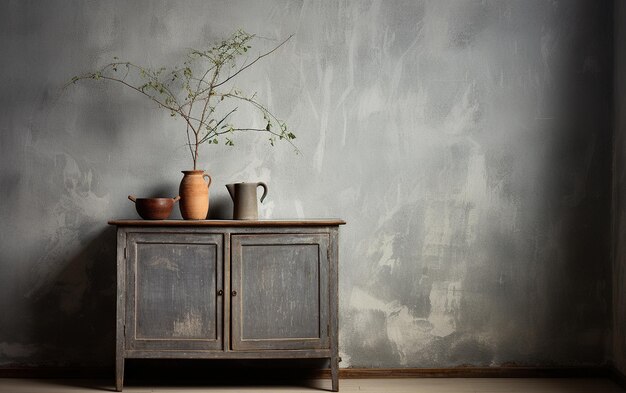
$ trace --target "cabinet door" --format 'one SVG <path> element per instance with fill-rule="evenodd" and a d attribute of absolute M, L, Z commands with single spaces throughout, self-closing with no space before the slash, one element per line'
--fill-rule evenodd
<path fill-rule="evenodd" d="M 223 234 L 145 233 L 129 233 L 127 248 L 128 255 L 127 276 L 126 336 L 126 349 L 166 350 L 223 349 L 222 322 L 223 296 L 218 296 L 218 291 L 222 290 Z"/>
<path fill-rule="evenodd" d="M 328 247 L 329 239 L 327 234 L 261 234 L 257 235 L 232 235 L 232 346 L 234 350 L 267 349 L 307 349 L 328 348 L 329 296 L 328 278 L 329 272 Z"/>

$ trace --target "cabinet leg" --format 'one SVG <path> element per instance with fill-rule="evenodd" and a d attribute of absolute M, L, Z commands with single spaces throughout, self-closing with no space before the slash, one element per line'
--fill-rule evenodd
<path fill-rule="evenodd" d="M 332 391 L 334 392 L 338 392 L 339 390 L 339 377 L 338 373 L 339 371 L 339 358 L 337 357 L 332 357 L 331 360 L 331 371 L 332 387 Z"/>
<path fill-rule="evenodd" d="M 120 356 L 116 356 L 115 377 L 116 391 L 121 392 L 123 388 L 124 372 L 124 357 Z"/>

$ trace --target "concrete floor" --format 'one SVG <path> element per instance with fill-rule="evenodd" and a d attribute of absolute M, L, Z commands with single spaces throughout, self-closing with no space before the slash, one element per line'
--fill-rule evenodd
<path fill-rule="evenodd" d="M 340 381 L 340 392 L 346 393 L 363 392 L 408 393 L 555 393 L 592 393 L 625 392 L 621 388 L 609 379 L 553 379 L 543 378 L 539 379 L 525 378 L 474 378 L 470 379 L 456 378 L 447 379 L 443 378 L 404 378 L 402 379 L 345 379 Z M 197 383 L 189 384 L 173 383 L 163 384 L 130 382 L 123 390 L 128 393 L 166 393 L 189 392 L 201 393 L 244 392 L 256 393 L 263 392 L 306 393 L 324 391 L 330 388 L 330 380 L 313 380 L 311 381 L 300 381 L 290 384 L 273 384 L 265 383 L 260 385 L 231 383 L 225 384 Z M 104 391 L 114 391 L 110 381 L 72 379 L 68 380 L 46 379 L 7 379 L 0 379 L 0 393 L 66 393 Z"/>

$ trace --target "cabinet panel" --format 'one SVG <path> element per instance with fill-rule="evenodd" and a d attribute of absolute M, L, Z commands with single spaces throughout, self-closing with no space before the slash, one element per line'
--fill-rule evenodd
<path fill-rule="evenodd" d="M 222 297 L 217 294 L 222 287 L 223 246 L 223 236 L 214 234 L 199 234 L 193 235 L 179 234 L 131 233 L 128 239 L 129 260 L 127 273 L 129 288 L 126 323 L 127 349 L 222 349 Z"/>
<path fill-rule="evenodd" d="M 234 350 L 257 349 L 305 349 L 328 348 L 328 275 L 329 267 L 327 234 L 303 234 L 271 235 L 234 235 L 232 241 L 232 291 L 231 297 L 232 311 L 232 345 Z"/>

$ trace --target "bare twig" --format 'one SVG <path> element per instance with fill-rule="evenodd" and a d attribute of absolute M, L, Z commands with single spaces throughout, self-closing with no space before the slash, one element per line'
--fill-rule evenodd
<path fill-rule="evenodd" d="M 235 77 L 243 71 L 248 68 L 255 64 L 256 62 L 265 57 L 271 54 L 281 47 L 284 44 L 293 37 L 293 34 L 286 39 L 273 49 L 266 53 L 258 56 L 255 60 L 248 64 L 243 66 L 236 72 L 224 80 L 220 82 L 213 86 L 214 88 L 218 87 L 222 85 L 230 80 Z"/>
<path fill-rule="evenodd" d="M 193 169 L 197 168 L 200 144 L 217 142 L 217 138 L 228 133 L 241 132 L 268 132 L 271 145 L 278 139 L 285 139 L 298 151 L 292 141 L 296 136 L 287 130 L 287 126 L 263 105 L 256 101 L 256 94 L 248 97 L 233 89 L 227 93 L 218 92 L 218 88 L 228 82 L 263 58 L 268 56 L 276 51 L 294 36 L 292 35 L 267 52 L 260 54 L 250 62 L 244 55 L 251 46 L 247 44 L 255 37 L 241 30 L 205 51 L 192 50 L 183 66 L 168 70 L 164 68 L 155 69 L 145 68 L 127 61 L 115 61 L 105 65 L 97 71 L 73 77 L 63 88 L 84 79 L 104 80 L 116 82 L 133 90 L 152 100 L 161 108 L 167 109 L 174 116 L 179 115 L 185 122 L 186 144 L 192 157 Z M 224 124 L 238 108 L 232 109 L 218 121 L 214 116 L 221 101 L 233 99 L 247 102 L 260 112 L 267 123 L 265 128 L 242 128 Z M 126 67 L 122 76 L 118 71 L 119 67 Z M 233 144 L 231 139 L 226 136 L 226 144 Z M 136 75 L 140 82 L 128 75 Z M 275 131 L 271 128 L 275 125 L 279 128 Z M 211 74 L 210 80 L 206 79 Z M 199 73 L 194 72 L 199 69 Z"/>

